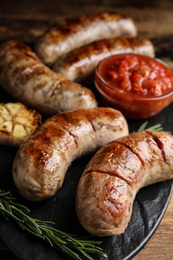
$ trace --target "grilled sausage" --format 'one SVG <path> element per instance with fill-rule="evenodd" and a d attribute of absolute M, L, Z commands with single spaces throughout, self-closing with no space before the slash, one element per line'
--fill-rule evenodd
<path fill-rule="evenodd" d="M 13 175 L 14 181 L 20 193 L 28 199 L 36 201 L 45 199 L 55 194 L 57 190 L 61 187 L 68 167 L 73 160 L 88 153 L 92 153 L 115 138 L 126 135 L 128 132 L 128 127 L 125 119 L 119 111 L 109 108 L 100 108 L 79 110 L 71 112 L 65 112 L 48 119 L 41 126 L 28 140 L 21 145 L 18 151 L 13 164 Z"/>
<path fill-rule="evenodd" d="M 30 48 L 20 42 L 14 41 L 10 41 L 1 45 L 0 52 L 0 84 L 7 92 L 9 94 L 19 101 L 34 108 L 44 114 L 53 115 L 61 112 L 85 108 L 92 108 L 97 106 L 97 103 L 93 94 L 90 90 L 78 84 L 72 82 L 68 80 L 63 76 L 52 71 L 46 66 L 40 62 L 36 55 L 32 52 Z"/>
<path fill-rule="evenodd" d="M 144 55 L 154 57 L 155 53 L 153 44 L 149 40 L 144 38 L 140 39 L 136 37 L 122 37 L 124 38 L 105 39 L 94 42 L 74 50 L 70 52 L 65 56 L 57 60 L 55 64 L 52 69 L 56 72 L 60 73 L 70 80 L 76 82 L 82 82 L 87 80 L 93 79 L 95 69 L 98 63 L 103 59 L 112 55 L 124 53 L 132 53 Z"/>
<path fill-rule="evenodd" d="M 108 236 L 123 233 L 131 217 L 133 202 L 136 194 L 140 188 L 158 182 L 173 178 L 173 136 L 162 132 L 150 131 L 141 131 L 126 136 L 112 142 L 99 150 L 93 157 L 86 167 L 80 180 L 78 185 L 76 199 L 76 208 L 78 217 L 80 222 L 85 229 L 93 235 L 102 236 Z"/>
<path fill-rule="evenodd" d="M 55 62 L 61 56 L 67 53 L 73 49 L 77 48 L 94 41 L 105 38 L 109 38 L 125 36 L 136 36 L 137 30 L 133 20 L 131 18 L 118 14 L 104 12 L 106 13 L 85 15 L 78 17 L 74 18 L 70 18 L 61 23 L 53 25 L 36 43 L 35 46 L 35 50 L 39 58 L 46 64 L 51 67 Z"/>

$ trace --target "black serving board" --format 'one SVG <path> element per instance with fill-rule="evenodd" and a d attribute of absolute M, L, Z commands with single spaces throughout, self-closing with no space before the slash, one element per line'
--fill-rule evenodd
<path fill-rule="evenodd" d="M 73 162 L 67 173 L 63 186 L 55 196 L 42 202 L 31 202 L 21 197 L 15 187 L 12 178 L 12 165 L 14 157 L 18 148 L 0 145 L 0 188 L 11 190 L 16 199 L 16 201 L 25 205 L 31 210 L 30 215 L 35 218 L 52 221 L 56 223 L 56 228 L 60 229 L 67 232 L 81 236 L 87 236 L 89 235 L 81 226 L 78 221 L 75 210 L 75 198 L 77 185 L 80 177 L 86 165 L 92 157 L 90 156 L 79 159 Z M 155 231 L 162 218 L 170 199 L 172 191 L 172 181 L 166 181 L 164 182 L 155 184 L 144 188 L 139 191 L 134 202 L 133 213 L 129 224 L 124 234 L 102 238 L 94 237 L 95 239 L 103 242 L 101 246 L 107 255 L 107 260 L 124 260 L 131 259 L 145 244 Z M 26 232 L 21 230 L 14 222 L 5 220 L 0 214 L 0 234 L 9 247 L 17 258 L 23 260 L 70 260 L 71 258 L 65 254 L 52 248 L 46 243 Z M 173 119 L 172 115 L 173 109 L 173 102 L 169 107 L 165 108 L 162 112 L 148 120 L 148 127 L 160 123 L 165 131 L 169 131 L 173 133 Z M 130 132 L 137 131 L 140 125 L 147 120 L 129 120 L 128 123 Z M 0 102 L 6 102 L 13 100 L 6 95 L 2 88 L 0 91 Z M 92 255 L 95 260 L 103 260 L 105 258 Z"/>

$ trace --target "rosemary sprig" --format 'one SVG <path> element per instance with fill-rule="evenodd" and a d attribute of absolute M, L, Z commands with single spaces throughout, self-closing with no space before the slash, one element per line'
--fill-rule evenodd
<path fill-rule="evenodd" d="M 139 128 L 137 131 L 149 130 L 150 131 L 163 131 L 167 133 L 171 134 L 171 132 L 165 131 L 164 131 L 162 126 L 160 125 L 162 124 L 157 124 L 153 126 L 146 128 L 146 127 L 148 123 L 148 121 L 145 121 Z"/>
<path fill-rule="evenodd" d="M 47 241 L 51 246 L 69 255 L 73 258 L 77 260 L 82 260 L 78 253 L 79 253 L 87 258 L 85 259 L 94 260 L 88 253 L 95 253 L 101 256 L 106 257 L 106 255 L 98 245 L 100 245 L 102 241 L 87 240 L 83 240 L 74 235 L 69 234 L 59 230 L 53 227 L 54 222 L 38 220 L 31 217 L 27 214 L 31 211 L 23 205 L 14 202 L 15 198 L 12 195 L 10 191 L 6 191 L 0 188 L 0 211 L 4 217 L 8 219 L 10 218 L 14 220 L 23 230 L 27 230 L 31 234 L 36 236 L 43 240 Z"/>

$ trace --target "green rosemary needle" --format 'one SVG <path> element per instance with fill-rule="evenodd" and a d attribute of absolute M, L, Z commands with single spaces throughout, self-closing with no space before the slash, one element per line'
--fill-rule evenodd
<path fill-rule="evenodd" d="M 146 128 L 146 127 L 148 123 L 148 121 L 145 121 L 139 128 L 137 131 L 149 130 L 150 131 L 163 131 L 167 133 L 171 133 L 170 132 L 164 131 L 162 126 L 160 125 L 162 124 L 157 124 L 148 128 Z"/>
<path fill-rule="evenodd" d="M 14 202 L 15 198 L 12 195 L 10 191 L 6 191 L 0 188 L 0 211 L 4 217 L 8 219 L 10 218 L 14 220 L 22 229 L 27 231 L 43 240 L 47 241 L 51 246 L 69 255 L 73 258 L 77 260 L 82 260 L 78 253 L 79 253 L 87 258 L 85 259 L 94 260 L 88 253 L 95 253 L 101 256 L 106 257 L 106 255 L 98 245 L 100 245 L 101 241 L 87 240 L 83 240 L 74 235 L 69 234 L 59 230 L 53 227 L 54 222 L 48 221 L 44 221 L 32 218 L 27 214 L 31 211 L 23 205 Z"/>

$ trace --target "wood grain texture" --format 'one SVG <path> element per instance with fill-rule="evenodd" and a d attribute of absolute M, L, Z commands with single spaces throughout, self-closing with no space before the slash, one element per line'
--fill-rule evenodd
<path fill-rule="evenodd" d="M 7 0 L 5 1 L 1 1 L 0 16 L 0 42 L 8 40 L 19 40 L 31 44 L 47 30 L 52 24 L 65 18 L 66 17 L 74 16 L 86 13 L 90 13 L 106 11 L 112 11 L 124 14 L 132 17 L 137 25 L 139 36 L 151 39 L 154 44 L 157 56 L 161 58 L 169 64 L 173 70 L 173 66 L 173 1 L 165 0 L 166 1 L 158 0 L 143 1 L 135 0 L 84 0 L 66 0 L 60 1 L 56 0 L 35 0 Z M 158 228 L 147 244 L 145 246 L 134 258 L 134 260 L 153 260 L 160 259 L 169 260 L 173 259 L 173 197 L 172 197 L 166 212 Z M 0 260 L 14 259 L 14 255 L 10 251 L 0 237 Z"/>
<path fill-rule="evenodd" d="M 125 14 L 132 17 L 136 22 L 140 36 L 152 38 L 165 37 L 171 36 L 172 32 L 173 17 L 172 13 L 173 7 L 173 2 L 167 0 L 162 3 L 159 0 L 157 5 L 155 1 L 143 1 L 144 3 L 139 4 L 139 1 L 133 1 L 130 5 L 128 1 L 108 1 L 104 0 L 100 1 L 95 0 L 93 1 L 73 1 L 73 5 L 70 1 L 64 1 L 60 2 L 56 1 L 51 1 L 47 2 L 46 0 L 36 2 L 27 0 L 28 1 L 11 1 L 7 0 L 4 4 L 1 4 L 0 15 L 0 41 L 15 39 L 21 40 L 32 43 L 40 36 L 55 22 L 67 17 L 78 15 L 85 13 L 90 13 L 106 11 L 111 11 Z M 148 6 L 146 2 L 149 2 Z"/>
<path fill-rule="evenodd" d="M 145 246 L 134 258 L 134 260 L 144 260 L 142 259 L 149 260 L 156 260 L 160 259 L 169 260 L 173 259 L 173 197 L 172 195 L 170 202 L 162 220 L 154 235 L 151 238 Z"/>

